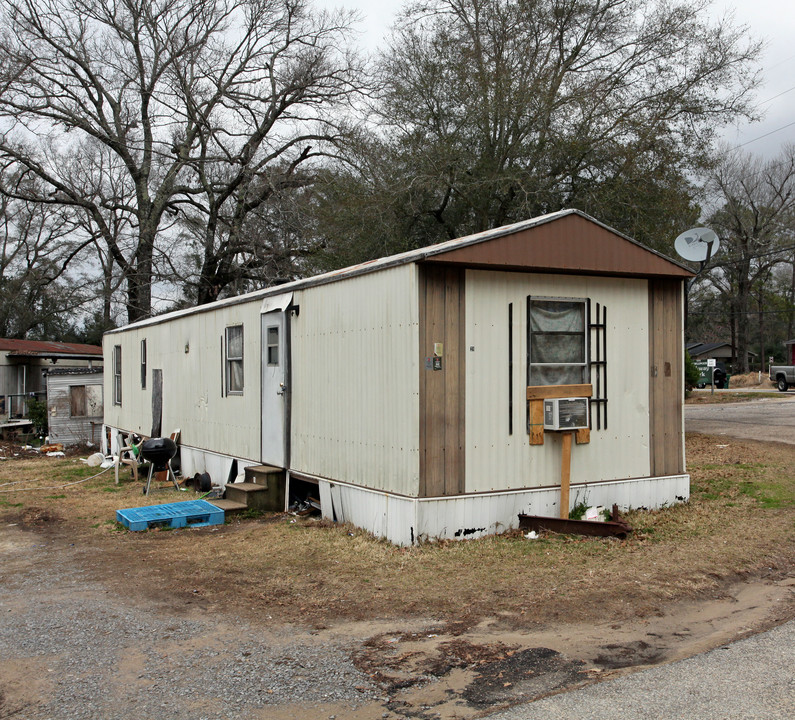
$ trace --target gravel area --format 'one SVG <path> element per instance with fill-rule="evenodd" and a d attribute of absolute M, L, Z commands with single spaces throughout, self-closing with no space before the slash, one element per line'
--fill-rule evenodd
<path fill-rule="evenodd" d="M 5 707 L 0 706 L 0 716 L 35 720 L 130 719 L 220 720 L 259 717 L 258 710 L 277 703 L 294 702 L 326 704 L 341 702 L 352 708 L 384 695 L 354 667 L 344 643 L 325 644 L 309 632 L 297 631 L 286 637 L 273 636 L 267 631 L 225 615 L 223 619 L 191 616 L 182 609 L 128 602 L 123 595 L 86 579 L 67 556 L 59 557 L 55 571 L 46 543 L 19 549 L 27 555 L 25 562 L 40 572 L 13 573 L 14 563 L 0 571 L 0 690 L 6 697 Z M 29 703 L 31 697 L 46 698 L 44 704 Z M 0 546 L 7 558 L 8 543 Z"/>

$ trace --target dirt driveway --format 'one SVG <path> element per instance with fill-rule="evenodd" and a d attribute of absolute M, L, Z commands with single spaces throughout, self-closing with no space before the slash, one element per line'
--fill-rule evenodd
<path fill-rule="evenodd" d="M 120 580 L 118 570 L 96 548 L 74 545 L 56 527 L 38 530 L 7 524 L 0 526 L 0 549 L 3 559 L 0 590 L 0 718 L 129 718 L 146 719 L 307 718 L 474 718 L 504 706 L 596 680 L 640 666 L 682 658 L 751 634 L 794 615 L 795 581 L 779 573 L 725 586 L 717 598 L 658 607 L 654 613 L 623 624 L 599 616 L 589 623 L 542 625 L 517 630 L 507 618 L 493 617 L 469 629 L 436 622 L 432 616 L 400 622 L 374 619 L 319 628 L 273 625 L 264 611 L 260 621 L 203 601 L 199 590 L 192 599 L 169 591 L 168 578 L 155 577 L 150 585 Z"/>

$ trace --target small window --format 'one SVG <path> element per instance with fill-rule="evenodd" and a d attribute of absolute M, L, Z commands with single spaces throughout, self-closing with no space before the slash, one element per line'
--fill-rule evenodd
<path fill-rule="evenodd" d="M 121 345 L 115 345 L 113 351 L 113 401 L 114 405 L 122 405 L 122 360 Z"/>
<path fill-rule="evenodd" d="M 69 386 L 70 396 L 70 417 L 84 417 L 87 415 L 86 408 L 86 385 L 81 385 L 79 386 Z"/>
<path fill-rule="evenodd" d="M 528 296 L 528 385 L 559 385 L 587 383 L 589 378 L 586 324 L 586 301 L 578 299 L 534 298 Z"/>
<path fill-rule="evenodd" d="M 147 365 L 147 340 L 142 338 L 140 347 L 141 351 L 141 388 L 144 389 L 146 388 Z"/>
<path fill-rule="evenodd" d="M 243 325 L 231 326 L 226 328 L 226 390 L 227 394 L 243 394 L 244 379 L 243 366 Z"/>
<path fill-rule="evenodd" d="M 267 365 L 272 366 L 279 366 L 279 326 L 267 327 Z"/>

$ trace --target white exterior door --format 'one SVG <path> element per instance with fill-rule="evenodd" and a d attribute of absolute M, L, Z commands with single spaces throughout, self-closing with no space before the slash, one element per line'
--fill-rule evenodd
<path fill-rule="evenodd" d="M 288 347 L 286 332 L 285 312 L 281 309 L 261 314 L 262 352 L 262 383 L 262 463 L 278 467 L 285 467 L 287 459 L 286 446 L 286 425 L 289 398 L 287 385 Z"/>

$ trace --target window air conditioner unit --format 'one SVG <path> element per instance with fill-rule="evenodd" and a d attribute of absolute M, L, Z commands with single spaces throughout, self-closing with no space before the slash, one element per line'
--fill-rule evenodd
<path fill-rule="evenodd" d="M 575 430 L 589 427 L 589 400 L 585 397 L 577 397 L 575 398 L 556 398 L 544 400 L 544 430 Z"/>

